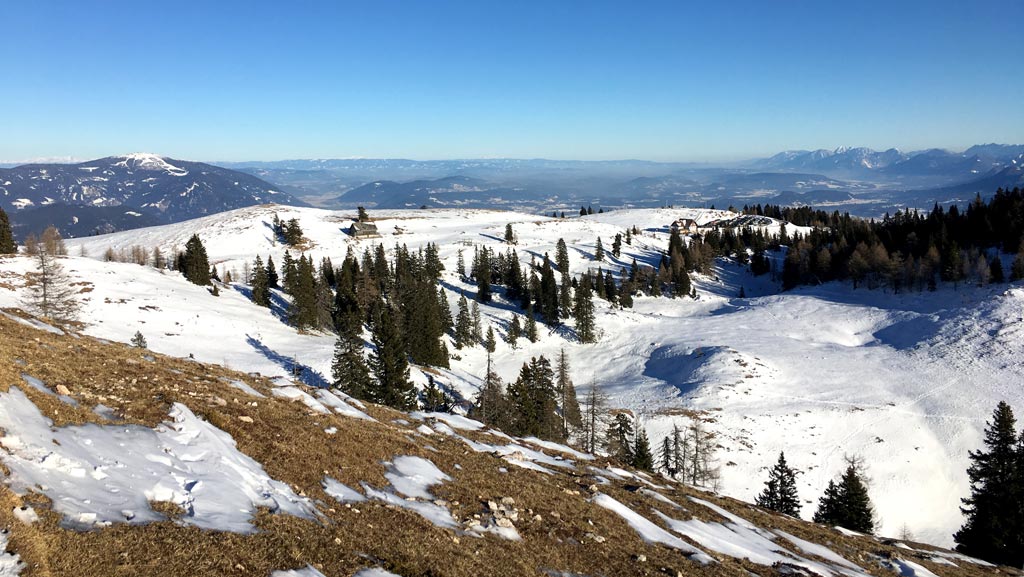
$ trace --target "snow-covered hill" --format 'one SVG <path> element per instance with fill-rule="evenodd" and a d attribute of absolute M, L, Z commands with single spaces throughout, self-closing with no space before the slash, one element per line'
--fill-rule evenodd
<path fill-rule="evenodd" d="M 702 411 L 719 435 L 723 493 L 752 501 L 780 450 L 802 472 L 798 477 L 804 517 L 809 518 L 826 483 L 843 468 L 843 454 L 862 454 L 869 466 L 872 495 L 882 522 L 881 534 L 895 535 L 905 524 L 919 539 L 947 546 L 960 523 L 959 498 L 967 494 L 967 450 L 979 447 L 984 422 L 999 399 L 1021 407 L 1023 370 L 1016 357 L 1021 349 L 1024 289 L 1005 286 L 895 296 L 831 285 L 776 295 L 767 278 L 755 278 L 730 264 L 721 264 L 714 278 L 695 278 L 699 299 L 636 298 L 634 309 L 619 310 L 597 300 L 599 343 L 585 346 L 574 341 L 571 330 L 543 331 L 537 344 L 521 340 L 517 351 L 500 342 L 493 360 L 500 375 L 512 380 L 525 359 L 566 348 L 579 389 L 596 382 L 611 398 L 611 403 L 639 414 L 656 445 L 675 422 L 684 427 L 690 411 Z M 222 364 L 241 371 L 284 376 L 295 363 L 306 369 L 303 379 L 315 385 L 329 378 L 334 339 L 328 334 L 298 334 L 271 311 L 251 305 L 242 285 L 215 297 L 176 274 L 130 264 L 100 262 L 107 248 L 158 247 L 168 254 L 198 232 L 217 268 L 240 278 L 245 264 L 259 254 L 280 264 L 285 247 L 276 242 L 270 226 L 273 216 L 299 219 L 314 259 L 329 255 L 337 265 L 351 247 L 358 254 L 377 243 L 418 247 L 437 242 L 446 270 L 442 280 L 453 306 L 460 291 L 472 296 L 476 289 L 454 273 L 459 250 L 471 261 L 474 242 L 504 251 L 504 225 L 512 222 L 522 262 L 552 254 L 559 237 L 568 243 L 573 275 L 598 266 L 615 271 L 636 261 L 654 265 L 668 242 L 668 224 L 681 216 L 707 222 L 723 214 L 695 209 L 622 210 L 578 218 L 556 219 L 509 212 L 462 210 L 370 211 L 383 238 L 354 240 L 345 233 L 354 213 L 261 205 L 182 223 L 69 241 L 69 253 L 90 255 L 66 259 L 67 268 L 89 284 L 83 315 L 88 335 L 126 342 L 139 329 L 157 352 Z M 463 349 L 439 378 L 471 398 L 486 365 L 484 348 Z M 615 234 L 635 225 L 642 230 L 618 257 L 599 264 L 592 260 L 597 236 L 608 251 Z M 515 307 L 500 299 L 482 309 L 484 318 L 503 336 Z M 29 269 L 27 258 L 0 260 L 0 286 L 18 286 L 17 274 Z M 17 290 L 0 290 L 0 307 L 18 306 Z M 741 286 L 751 298 L 735 298 Z"/>
<path fill-rule="evenodd" d="M 148 153 L 135 153 L 127 155 L 108 157 L 76 164 L 31 164 L 0 170 L 0 206 L 10 212 L 18 234 L 40 231 L 51 223 L 61 229 L 65 236 L 79 236 L 150 225 L 156 222 L 174 222 L 223 211 L 270 202 L 300 205 L 304 203 L 253 175 L 203 163 L 171 159 Z"/>

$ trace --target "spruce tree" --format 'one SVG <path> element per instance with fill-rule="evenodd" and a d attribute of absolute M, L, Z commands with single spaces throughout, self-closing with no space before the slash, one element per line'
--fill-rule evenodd
<path fill-rule="evenodd" d="M 266 267 L 267 285 L 269 289 L 280 289 L 280 282 L 277 270 L 273 261 L 272 256 L 268 255 Z"/>
<path fill-rule="evenodd" d="M 147 341 L 141 331 L 137 331 L 133 337 L 130 342 L 133 347 L 146 349 L 148 346 Z"/>
<path fill-rule="evenodd" d="M 17 245 L 14 240 L 11 225 L 7 213 L 0 207 L 0 255 L 7 254 L 16 254 L 17 250 Z"/>
<path fill-rule="evenodd" d="M 871 535 L 874 530 L 873 510 L 863 477 L 858 459 L 848 459 L 848 466 L 838 483 L 830 481 L 825 493 L 819 501 L 819 507 L 814 516 L 814 522 L 837 526 Z"/>
<path fill-rule="evenodd" d="M 634 454 L 634 430 L 630 417 L 625 413 L 621 412 L 616 414 L 608 430 L 607 437 L 607 444 L 609 453 L 620 461 L 628 464 L 633 462 Z"/>
<path fill-rule="evenodd" d="M 512 415 L 510 426 L 511 433 L 520 436 L 536 436 L 543 439 L 560 441 L 565 440 L 561 433 L 560 418 L 557 413 L 557 399 L 553 379 L 554 375 L 549 362 L 544 356 L 532 358 L 529 363 L 524 363 L 518 379 L 508 386 L 507 395 Z"/>
<path fill-rule="evenodd" d="M 457 349 L 474 344 L 472 339 L 473 331 L 472 319 L 470 315 L 468 301 L 463 293 L 458 302 L 458 312 L 455 320 L 454 339 L 455 345 Z"/>
<path fill-rule="evenodd" d="M 505 242 L 508 244 L 515 244 L 515 237 L 513 227 L 511 223 L 507 223 L 505 230 Z"/>
<path fill-rule="evenodd" d="M 506 340 L 513 349 L 516 349 L 518 345 L 517 341 L 522 336 L 522 329 L 518 314 L 513 314 L 512 320 L 510 322 Z"/>
<path fill-rule="evenodd" d="M 333 385 L 350 396 L 358 399 L 375 401 L 370 395 L 373 385 L 367 365 L 363 355 L 362 322 L 358 310 L 348 310 L 339 315 L 335 323 L 338 331 L 338 339 L 336 343 L 332 367 Z"/>
<path fill-rule="evenodd" d="M 532 343 L 536 343 L 539 337 L 537 325 L 532 305 L 527 307 L 526 314 L 525 334 L 528 340 Z"/>
<path fill-rule="evenodd" d="M 486 335 L 484 342 L 484 346 L 488 353 L 493 353 L 496 349 L 496 339 L 494 331 L 492 326 L 489 326 Z"/>
<path fill-rule="evenodd" d="M 508 428 L 509 423 L 508 419 L 510 412 L 501 379 L 493 369 L 490 353 L 487 358 L 486 372 L 484 380 L 473 407 L 470 411 L 470 416 L 483 422 L 488 425 L 504 430 Z"/>
<path fill-rule="evenodd" d="M 187 242 L 184 254 L 179 264 L 180 270 L 188 280 L 194 284 L 201 285 L 210 285 L 210 266 L 205 248 L 198 235 L 194 234 Z"/>
<path fill-rule="evenodd" d="M 577 336 L 582 343 L 591 343 L 596 342 L 594 309 L 591 294 L 591 289 L 589 275 L 584 274 L 580 282 L 575 295 L 574 317 Z"/>
<path fill-rule="evenodd" d="M 613 241 L 612 249 L 612 253 L 614 257 L 618 258 L 621 254 L 622 234 L 616 234 Z"/>
<path fill-rule="evenodd" d="M 559 238 L 556 245 L 556 255 L 555 259 L 557 267 L 562 276 L 563 283 L 570 273 L 570 265 L 568 249 L 564 239 Z"/>
<path fill-rule="evenodd" d="M 603 261 L 605 256 L 604 250 L 602 245 L 602 241 L 600 237 L 598 237 L 596 243 L 594 257 L 594 261 Z"/>
<path fill-rule="evenodd" d="M 654 459 L 646 431 L 643 426 L 638 426 L 635 435 L 631 465 L 636 468 L 645 471 L 653 471 L 654 467 Z"/>
<path fill-rule="evenodd" d="M 1024 432 L 1018 437 L 1015 430 L 1015 417 L 1008 403 L 999 402 L 984 432 L 984 450 L 969 452 L 971 464 L 967 471 L 971 486 L 971 496 L 963 499 L 961 510 L 966 517 L 965 523 L 954 535 L 957 551 L 995 563 L 1019 567 L 1024 565 L 1024 482 Z"/>
<path fill-rule="evenodd" d="M 263 267 L 261 257 L 257 255 L 253 265 L 253 272 L 251 282 L 251 293 L 254 304 L 264 307 L 270 307 L 270 302 L 269 283 L 267 277 L 267 270 Z"/>
<path fill-rule="evenodd" d="M 471 306 L 472 335 L 473 345 L 475 345 L 481 342 L 483 338 L 481 313 L 478 302 L 474 301 Z"/>
<path fill-rule="evenodd" d="M 769 473 L 769 477 L 765 484 L 765 488 L 755 501 L 758 506 L 787 515 L 794 516 L 799 516 L 800 505 L 795 482 L 795 473 L 786 463 L 784 453 L 780 452 L 778 461 Z"/>
<path fill-rule="evenodd" d="M 546 254 L 541 270 L 540 291 L 540 299 L 538 303 L 539 311 L 543 318 L 544 322 L 550 326 L 556 326 L 560 323 L 559 306 L 559 297 L 557 284 L 554 277 L 554 273 Z"/>
<path fill-rule="evenodd" d="M 371 357 L 371 365 L 377 382 L 372 386 L 371 400 L 401 410 L 410 410 L 416 407 L 416 390 L 409 378 L 409 366 L 405 351 L 405 346 L 393 313 L 388 306 L 383 306 L 373 326 L 373 342 L 375 349 Z"/>

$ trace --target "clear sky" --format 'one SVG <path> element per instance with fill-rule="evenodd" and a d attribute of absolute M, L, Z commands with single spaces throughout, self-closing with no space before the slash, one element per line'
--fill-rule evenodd
<path fill-rule="evenodd" d="M 137 150 L 196 160 L 266 160 L 292 158 L 397 157 L 424 159 L 484 157 L 539 157 L 573 159 L 727 160 L 766 155 L 785 149 L 849 146 L 961 149 L 979 142 L 1024 142 L 1024 0 L 884 1 L 621 2 L 373 0 L 358 3 L 302 1 L 5 1 L 0 12 L 0 161 L 67 156 L 85 159 Z"/>

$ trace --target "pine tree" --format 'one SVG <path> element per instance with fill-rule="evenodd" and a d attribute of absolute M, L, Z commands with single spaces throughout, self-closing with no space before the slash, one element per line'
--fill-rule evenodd
<path fill-rule="evenodd" d="M 26 285 L 25 308 L 39 316 L 61 322 L 68 322 L 76 320 L 79 308 L 77 297 L 78 292 L 71 284 L 71 280 L 57 258 L 40 249 L 34 256 L 37 267 L 35 271 L 26 274 Z"/>
<path fill-rule="evenodd" d="M 455 325 L 447 298 L 447 293 L 443 287 L 438 287 L 438 306 L 440 307 L 441 321 L 445 332 L 449 332 L 452 331 Z"/>
<path fill-rule="evenodd" d="M 514 231 L 511 223 L 507 223 L 505 230 L 505 242 L 508 244 L 516 244 Z"/>
<path fill-rule="evenodd" d="M 369 222 L 370 219 L 367 212 L 365 208 L 360 205 L 357 209 L 357 218 L 359 222 Z"/>
<path fill-rule="evenodd" d="M 179 264 L 180 270 L 188 280 L 194 284 L 201 285 L 210 285 L 210 266 L 205 248 L 198 235 L 194 234 L 187 242 L 184 254 Z"/>
<path fill-rule="evenodd" d="M 594 257 L 594 261 L 603 261 L 605 256 L 604 250 L 602 245 L 602 241 L 600 237 L 598 237 L 596 243 Z"/>
<path fill-rule="evenodd" d="M 465 278 L 466 274 L 465 262 L 462 249 L 457 252 L 457 263 L 456 270 L 460 276 L 460 277 Z"/>
<path fill-rule="evenodd" d="M 570 377 L 570 366 L 564 346 L 560 351 L 556 367 L 556 378 L 555 387 L 562 418 L 562 438 L 568 438 L 572 432 L 579 429 L 582 425 L 582 417 L 573 382 Z"/>
<path fill-rule="evenodd" d="M 137 331 L 133 337 L 130 342 L 133 347 L 146 349 L 148 346 L 147 341 L 141 331 Z"/>
<path fill-rule="evenodd" d="M 971 497 L 963 498 L 961 510 L 966 517 L 965 523 L 954 535 L 957 551 L 992 562 L 1017 567 L 1024 565 L 1024 468 L 1024 431 L 1018 438 L 1015 428 L 1015 417 L 1008 403 L 1000 402 L 995 410 L 991 421 L 986 424 L 984 441 L 985 449 L 968 453 L 972 465 L 966 470 L 971 483 Z"/>
<path fill-rule="evenodd" d="M 280 289 L 280 281 L 277 270 L 273 261 L 272 256 L 268 256 L 266 267 L 267 285 L 269 289 Z"/>
<path fill-rule="evenodd" d="M 786 463 L 784 453 L 780 452 L 778 462 L 771 470 L 764 490 L 756 499 L 756 504 L 761 507 L 784 514 L 797 517 L 801 508 L 795 482 L 795 473 Z"/>
<path fill-rule="evenodd" d="M 654 467 L 654 459 L 652 454 L 648 437 L 646 431 L 643 426 L 638 426 L 635 434 L 633 448 L 631 465 L 636 468 L 645 471 L 653 471 Z"/>
<path fill-rule="evenodd" d="M 577 336 L 582 343 L 592 343 L 596 341 L 594 308 L 591 295 L 591 291 L 589 275 L 584 274 L 575 295 L 574 317 Z"/>
<path fill-rule="evenodd" d="M 612 250 L 612 255 L 617 258 L 621 255 L 622 236 L 621 234 L 616 234 L 613 241 Z"/>
<path fill-rule="evenodd" d="M 416 390 L 409 378 L 409 366 L 405 351 L 405 346 L 393 312 L 385 305 L 373 325 L 373 342 L 375 349 L 371 357 L 371 364 L 377 382 L 372 386 L 371 398 L 376 402 L 401 410 L 410 410 L 416 407 Z"/>
<path fill-rule="evenodd" d="M 632 234 L 631 229 L 627 228 L 626 230 L 625 237 L 625 242 L 628 246 L 632 244 Z"/>
<path fill-rule="evenodd" d="M 563 283 L 570 273 L 570 265 L 568 249 L 564 239 L 559 238 L 556 245 L 556 254 L 555 259 L 557 268 L 562 276 Z"/>
<path fill-rule="evenodd" d="M 659 456 L 661 467 L 669 476 L 674 477 L 675 475 L 672 445 L 670 436 L 665 436 L 662 441 L 662 444 Z"/>
<path fill-rule="evenodd" d="M 831 481 L 824 494 L 819 501 L 819 506 L 813 517 L 814 522 L 837 526 L 872 535 L 874 528 L 873 510 L 861 469 L 860 459 L 850 458 L 846 469 L 838 483 Z"/>
<path fill-rule="evenodd" d="M 17 254 L 17 245 L 13 237 L 12 228 L 7 213 L 0 207 L 0 255 L 7 254 Z"/>

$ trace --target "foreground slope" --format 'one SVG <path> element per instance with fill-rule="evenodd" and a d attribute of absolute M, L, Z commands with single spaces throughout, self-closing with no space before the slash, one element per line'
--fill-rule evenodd
<path fill-rule="evenodd" d="M 578 389 L 595 383 L 610 396 L 611 405 L 634 411 L 649 431 L 655 448 L 673 425 L 685 426 L 698 417 L 718 434 L 722 492 L 752 501 L 781 449 L 797 469 L 803 516 L 809 519 L 826 484 L 844 468 L 844 455 L 862 455 L 868 464 L 872 497 L 881 519 L 880 534 L 894 536 L 907 529 L 923 541 L 947 546 L 962 521 L 958 498 L 967 495 L 967 452 L 981 446 L 981 430 L 998 400 L 1022 407 L 1024 370 L 1016 358 L 1023 345 L 1024 290 L 1013 284 L 897 296 L 834 284 L 777 295 L 769 278 L 754 278 L 729 263 L 720 263 L 715 278 L 696 277 L 699 299 L 636 298 L 635 308 L 620 310 L 596 300 L 600 342 L 587 346 L 576 342 L 571 324 L 542 333 L 537 343 L 520 340 L 517 350 L 500 342 L 493 360 L 502 377 L 513 380 L 524 360 L 542 354 L 552 358 L 565 347 Z M 724 212 L 689 209 L 626 210 L 562 220 L 508 212 L 461 210 L 370 211 L 383 237 L 356 241 L 344 233 L 354 213 L 280 207 L 254 207 L 183 223 L 68 242 L 72 255 L 82 248 L 94 258 L 68 258 L 65 265 L 88 284 L 83 313 L 86 334 L 124 342 L 141 330 L 155 351 L 274 376 L 289 376 L 297 366 L 304 382 L 321 386 L 329 381 L 334 336 L 327 334 L 300 334 L 281 321 L 283 296 L 272 311 L 251 305 L 241 284 L 214 297 L 174 273 L 128 264 L 98 262 L 105 250 L 160 246 L 166 255 L 199 232 L 215 265 L 241 279 L 244 263 L 271 253 L 279 265 L 286 248 L 276 241 L 269 226 L 274 216 L 299 219 L 307 236 L 306 253 L 317 260 L 328 255 L 337 264 L 350 248 L 358 254 L 378 243 L 418 247 L 437 242 L 446 268 L 442 281 L 452 306 L 462 292 L 472 297 L 476 289 L 455 272 L 458 251 L 470 263 L 474 243 L 502 251 L 505 225 L 512 223 L 522 263 L 554 253 L 559 237 L 568 243 L 573 275 L 598 266 L 615 271 L 631 263 L 656 264 L 667 244 L 667 224 L 682 216 L 712 221 Z M 469 399 L 475 394 L 487 360 L 482 346 L 458 350 L 449 370 L 435 371 L 435 377 Z M 0 290 L 0 306 L 19 306 L 20 276 L 31 267 L 26 258 L 0 260 L 10 290 Z M 598 235 L 608 251 L 614 234 L 634 225 L 642 230 L 619 256 L 598 264 L 592 260 Z M 499 296 L 481 312 L 502 338 L 516 308 Z M 414 369 L 413 379 L 423 384 L 427 375 Z M 741 286 L 750 298 L 735 298 Z"/>
<path fill-rule="evenodd" d="M 77 335 L 27 319 L 11 309 L 0 321 L 0 575 L 268 575 L 295 568 L 302 575 L 348 576 L 363 568 L 378 568 L 400 575 L 770 575 L 774 574 L 968 576 L 996 574 L 988 564 L 922 545 L 881 541 L 770 514 L 749 505 L 615 467 L 612 463 L 549 443 L 511 439 L 464 418 L 443 415 L 405 414 L 356 402 L 326 390 L 316 390 Z"/>

